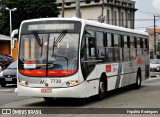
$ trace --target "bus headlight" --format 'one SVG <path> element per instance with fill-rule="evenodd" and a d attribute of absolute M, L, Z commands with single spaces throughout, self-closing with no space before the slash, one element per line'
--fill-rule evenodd
<path fill-rule="evenodd" d="M 27 81 L 23 80 L 19 80 L 19 85 L 26 86 L 28 86 L 29 83 Z"/>
<path fill-rule="evenodd" d="M 78 84 L 78 80 L 72 80 L 71 83 L 72 87 L 73 86 Z"/>
<path fill-rule="evenodd" d="M 67 87 L 74 86 L 78 84 L 78 80 L 70 80 L 72 81 L 67 81 L 65 84 Z"/>

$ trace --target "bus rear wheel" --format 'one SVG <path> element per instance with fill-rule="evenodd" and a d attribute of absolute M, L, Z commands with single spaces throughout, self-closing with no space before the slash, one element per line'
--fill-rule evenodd
<path fill-rule="evenodd" d="M 134 87 L 135 89 L 139 89 L 141 86 L 141 75 L 139 71 L 137 74 L 136 84 L 135 82 Z"/>

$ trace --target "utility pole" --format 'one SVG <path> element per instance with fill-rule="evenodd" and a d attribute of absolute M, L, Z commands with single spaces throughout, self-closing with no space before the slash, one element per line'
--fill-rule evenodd
<path fill-rule="evenodd" d="M 62 17 L 64 17 L 64 0 L 62 0 Z"/>
<path fill-rule="evenodd" d="M 156 34 L 155 23 L 156 21 L 155 20 L 156 16 L 154 14 L 154 57 L 156 60 Z"/>
<path fill-rule="evenodd" d="M 76 17 L 81 18 L 80 5 L 80 0 L 76 0 Z"/>
<path fill-rule="evenodd" d="M 160 17 L 158 14 L 158 16 L 154 15 L 154 56 L 155 54 L 154 58 L 156 58 L 156 53 L 157 49 L 156 44 L 157 46 L 156 41 L 157 43 L 156 38 L 156 19 L 157 21 Z M 155 18 L 158 17 L 158 19 Z"/>

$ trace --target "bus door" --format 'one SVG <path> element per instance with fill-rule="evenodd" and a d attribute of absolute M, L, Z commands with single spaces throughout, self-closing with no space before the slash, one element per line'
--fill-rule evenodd
<path fill-rule="evenodd" d="M 92 33 L 94 33 L 94 31 L 86 31 L 82 42 L 81 51 L 81 62 L 82 72 L 85 79 L 87 78 L 87 77 L 93 70 L 94 69 L 97 62 L 96 53 L 96 47 L 95 38 Z"/>

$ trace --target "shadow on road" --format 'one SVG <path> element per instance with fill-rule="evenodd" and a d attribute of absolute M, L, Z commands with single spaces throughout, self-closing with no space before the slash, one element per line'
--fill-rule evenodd
<path fill-rule="evenodd" d="M 97 103 L 97 101 L 95 97 L 96 96 L 92 96 L 92 97 L 86 99 L 82 99 L 68 98 L 59 98 L 53 99 L 53 100 L 48 102 L 44 100 L 40 102 L 33 103 L 25 105 L 26 106 L 33 107 L 31 106 L 38 107 L 81 107 L 87 105 L 89 105 L 91 103 Z M 111 91 L 107 92 L 107 94 L 105 98 L 104 99 L 104 100 L 108 100 L 108 99 L 116 96 L 121 95 L 128 92 L 136 91 L 132 86 L 128 86 L 126 87 L 125 87 Z M 145 88 L 147 86 L 142 86 L 141 89 Z"/>

